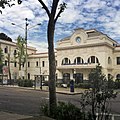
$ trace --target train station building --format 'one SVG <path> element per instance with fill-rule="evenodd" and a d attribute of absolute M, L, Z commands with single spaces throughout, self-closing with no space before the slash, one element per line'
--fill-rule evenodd
<path fill-rule="evenodd" d="M 56 65 L 56 76 L 57 80 L 61 80 L 65 83 L 69 83 L 71 79 L 75 79 L 76 84 L 77 83 L 85 81 L 83 80 L 88 80 L 88 76 L 92 68 L 95 68 L 98 63 L 102 66 L 102 70 L 104 74 L 108 77 L 111 75 L 114 77 L 114 81 L 116 79 L 120 79 L 120 44 L 116 41 L 112 39 L 105 34 L 98 31 L 94 29 L 86 30 L 79 28 L 74 30 L 73 34 L 71 34 L 71 36 L 65 38 L 57 41 L 57 45 L 55 49 Z M 36 48 L 27 46 L 27 50 L 29 55 L 28 54 L 27 67 L 27 78 L 30 79 L 34 80 L 35 78 L 39 76 L 43 76 L 44 80 L 48 80 L 49 72 L 48 52 L 42 53 L 37 53 L 37 52 Z M 19 71 L 18 63 L 17 59 L 15 62 L 14 58 L 14 54 L 16 51 L 17 47 L 15 42 L 3 40 L 0 40 L 0 47 L 2 48 L 4 56 L 4 60 L 5 66 L 8 66 L 8 56 L 10 56 L 10 67 L 11 75 L 12 79 L 18 79 L 20 74 L 24 79 L 25 77 L 25 67 L 23 64 L 21 71 Z"/>

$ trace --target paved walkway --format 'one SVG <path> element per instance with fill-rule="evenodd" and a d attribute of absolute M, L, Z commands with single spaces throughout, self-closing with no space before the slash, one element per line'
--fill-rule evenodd
<path fill-rule="evenodd" d="M 29 118 L 33 116 L 29 116 L 16 114 L 5 112 L 0 111 L 0 120 L 17 120 L 27 118 Z"/>
<path fill-rule="evenodd" d="M 74 92 L 72 92 L 71 93 L 70 88 L 68 88 L 56 87 L 56 93 L 63 94 L 72 95 L 81 94 L 86 90 L 88 89 L 77 88 L 74 88 Z M 22 89 L 35 90 L 40 90 L 41 91 L 40 87 L 35 88 L 33 87 L 20 87 L 16 85 L 4 85 L 4 87 L 12 87 Z M 42 91 L 48 92 L 49 90 L 48 86 L 42 86 Z M 120 93 L 120 89 L 116 90 L 114 91 Z"/>
<path fill-rule="evenodd" d="M 34 116 L 30 116 L 17 114 L 5 112 L 0 111 L 0 120 L 23 120 L 28 118 L 32 118 Z M 39 116 L 39 119 L 42 120 L 54 120 L 54 119 L 47 117 L 43 116 Z"/>
<path fill-rule="evenodd" d="M 84 92 L 85 90 L 86 89 L 74 88 L 74 92 L 70 92 L 70 88 L 63 88 L 59 87 L 61 88 L 57 87 L 56 88 L 56 93 L 62 94 L 73 95 L 80 94 Z M 16 85 L 5 85 L 2 87 L 12 87 L 22 89 L 35 90 L 40 90 L 41 91 L 40 87 L 35 88 L 33 87 L 20 87 Z M 48 92 L 49 90 L 48 86 L 43 86 L 42 89 L 42 91 Z"/>

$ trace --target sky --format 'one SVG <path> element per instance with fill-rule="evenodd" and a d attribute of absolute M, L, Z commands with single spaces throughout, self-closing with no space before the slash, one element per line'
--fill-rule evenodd
<path fill-rule="evenodd" d="M 78 28 L 91 29 L 95 29 L 103 33 L 108 35 L 111 38 L 115 40 L 119 43 L 120 43 L 120 0 L 60 0 L 59 4 L 63 2 L 67 3 L 67 7 L 63 13 L 61 15 L 58 20 L 56 24 L 55 35 L 55 46 L 56 48 L 56 43 L 57 41 L 69 36 L 73 33 L 74 29 Z M 41 4 L 37 1 L 39 0 L 21 0 L 23 1 L 21 5 L 16 4 L 10 8 L 6 6 L 6 8 L 2 10 L 2 14 L 0 16 L 0 33 L 3 33 L 2 32 L 6 34 L 14 40 L 15 42 L 19 34 L 23 37 L 25 36 L 25 18 L 28 18 L 28 24 L 29 22 L 28 29 L 28 46 L 32 46 L 37 48 L 38 52 L 46 52 L 48 47 L 47 42 L 47 27 L 48 17 L 44 9 L 42 9 Z M 51 6 L 52 0 L 43 0 L 50 10 Z M 16 25 L 12 25 L 13 22 Z M 40 25 L 36 25 L 40 23 L 42 24 Z"/>

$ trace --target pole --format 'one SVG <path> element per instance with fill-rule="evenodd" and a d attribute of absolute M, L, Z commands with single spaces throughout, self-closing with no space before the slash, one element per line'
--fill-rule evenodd
<path fill-rule="evenodd" d="M 26 21 L 25 24 L 25 35 L 26 47 L 26 58 L 25 56 L 26 61 L 25 74 L 25 79 L 27 79 L 27 56 L 28 58 L 27 53 L 27 35 L 28 25 L 30 24 L 27 23 L 28 19 L 26 17 L 25 20 Z"/>
<path fill-rule="evenodd" d="M 28 58 L 26 57 L 28 57 L 27 52 L 27 34 L 29 33 L 27 33 L 29 29 L 33 28 L 38 25 L 41 25 L 41 23 L 39 23 L 29 28 L 28 29 L 29 22 L 28 24 L 28 20 L 29 19 L 25 18 L 25 28 L 24 28 L 19 25 L 14 24 L 16 23 L 12 23 L 10 24 L 15 25 L 20 28 L 24 30 L 25 30 L 25 42 L 26 40 L 25 51 L 26 55 L 25 60 L 26 61 L 25 68 L 25 79 L 29 78 L 27 76 L 27 62 Z"/>

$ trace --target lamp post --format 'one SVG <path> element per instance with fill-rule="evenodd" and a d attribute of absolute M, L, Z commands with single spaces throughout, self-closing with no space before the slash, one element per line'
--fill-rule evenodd
<path fill-rule="evenodd" d="M 29 25 L 27 21 L 29 20 L 26 18 L 25 19 L 26 23 L 25 21 L 25 35 L 26 47 L 26 54 L 25 59 L 26 65 L 25 68 L 26 66 L 25 71 L 25 79 L 27 79 L 27 37 L 28 25 Z"/>
<path fill-rule="evenodd" d="M 39 25 L 41 25 L 41 23 L 39 23 L 35 25 L 28 28 L 29 22 L 28 24 L 28 20 L 29 19 L 25 18 L 25 28 L 21 27 L 21 26 L 14 23 L 11 23 L 11 24 L 16 26 L 24 30 L 25 30 L 25 38 L 26 44 L 25 49 L 26 47 L 25 51 L 26 55 L 25 59 L 26 63 L 25 68 L 25 79 L 27 79 L 27 42 L 28 30 L 33 28 Z"/>

